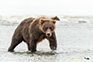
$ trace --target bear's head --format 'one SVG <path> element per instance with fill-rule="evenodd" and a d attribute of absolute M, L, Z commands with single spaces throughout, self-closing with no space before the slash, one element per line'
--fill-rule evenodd
<path fill-rule="evenodd" d="M 55 26 L 56 20 L 60 20 L 59 19 L 56 15 L 55 17 L 49 18 L 42 18 L 40 19 L 41 23 L 41 28 L 43 32 L 43 34 L 44 32 L 47 37 L 51 37 L 53 32 L 55 31 Z"/>

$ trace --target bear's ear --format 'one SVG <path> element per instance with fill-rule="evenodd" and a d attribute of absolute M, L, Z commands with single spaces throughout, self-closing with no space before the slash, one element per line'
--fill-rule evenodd
<path fill-rule="evenodd" d="M 56 16 L 54 17 L 51 18 L 51 19 L 60 21 L 60 19 Z"/>
<path fill-rule="evenodd" d="M 44 19 L 40 19 L 42 25 L 45 21 L 43 20 Z"/>
<path fill-rule="evenodd" d="M 55 24 L 57 22 L 55 21 L 51 21 Z"/>

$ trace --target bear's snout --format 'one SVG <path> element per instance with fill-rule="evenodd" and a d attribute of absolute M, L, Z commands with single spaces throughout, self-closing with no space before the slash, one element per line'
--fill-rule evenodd
<path fill-rule="evenodd" d="M 46 36 L 49 37 L 53 36 L 52 35 L 51 30 L 49 28 L 46 32 Z"/>
<path fill-rule="evenodd" d="M 47 36 L 50 36 L 50 33 L 47 33 Z"/>
<path fill-rule="evenodd" d="M 53 35 L 50 33 L 46 33 L 47 38 L 48 37 L 51 37 Z"/>

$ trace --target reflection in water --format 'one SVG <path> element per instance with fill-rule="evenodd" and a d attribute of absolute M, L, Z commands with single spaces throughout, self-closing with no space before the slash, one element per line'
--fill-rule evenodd
<path fill-rule="evenodd" d="M 23 61 L 30 62 L 28 61 L 35 62 L 56 62 L 58 58 L 57 59 L 58 53 L 54 52 L 50 52 L 52 51 L 48 52 L 38 51 L 34 53 L 32 53 L 28 51 L 26 52 L 12 52 L 13 56 L 15 57 L 19 57 L 18 60 L 14 61 L 16 62 L 17 61 L 18 62 Z M 11 54 L 10 52 L 9 54 Z M 21 57 L 23 58 L 20 58 Z M 25 59 L 25 60 L 24 61 L 24 59 Z"/>
<path fill-rule="evenodd" d="M 18 55 L 27 54 L 36 55 L 43 56 L 47 56 L 59 54 L 55 52 L 50 51 L 52 52 L 45 52 L 39 51 L 32 53 L 29 51 L 26 52 L 11 52 L 14 54 L 20 54 Z"/>

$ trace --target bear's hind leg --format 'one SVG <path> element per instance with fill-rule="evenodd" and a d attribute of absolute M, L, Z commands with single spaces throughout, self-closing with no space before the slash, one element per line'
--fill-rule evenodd
<path fill-rule="evenodd" d="M 15 38 L 13 36 L 11 44 L 8 50 L 9 52 L 13 52 L 15 47 L 22 42 L 23 38 L 24 37 L 20 36 Z"/>

